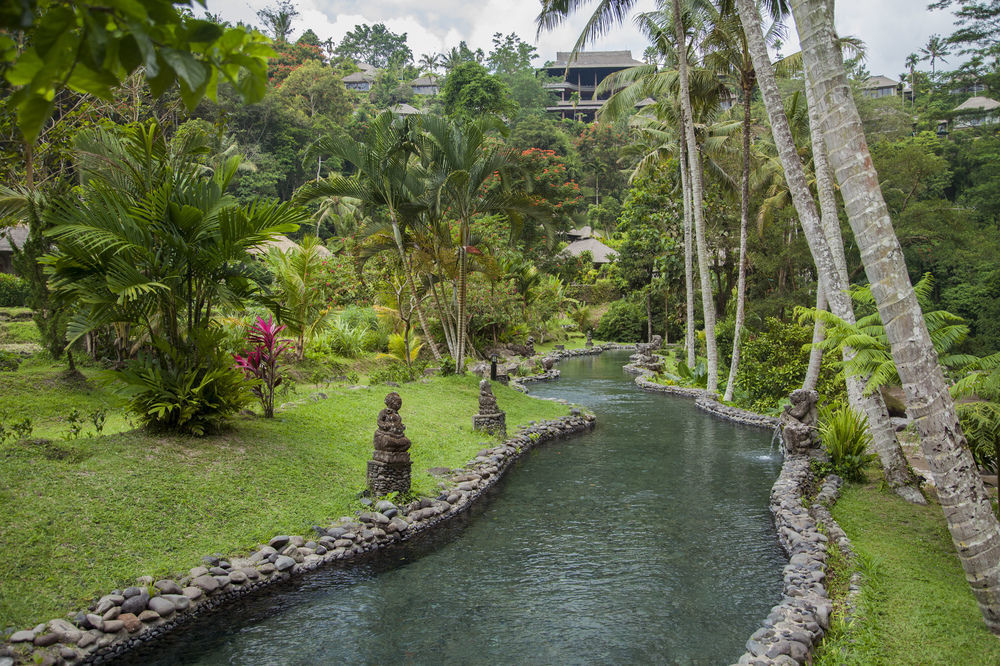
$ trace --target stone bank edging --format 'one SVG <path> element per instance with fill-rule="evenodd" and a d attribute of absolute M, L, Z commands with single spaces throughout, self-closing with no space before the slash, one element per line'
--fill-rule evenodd
<path fill-rule="evenodd" d="M 418 535 L 465 512 L 502 477 L 508 468 L 536 445 L 590 430 L 595 426 L 596 416 L 573 409 L 570 416 L 533 423 L 499 445 L 482 451 L 462 468 L 448 471 L 440 486 L 442 491 L 435 499 L 425 498 L 398 508 L 390 502 L 380 502 L 355 517 L 343 517 L 327 528 L 314 527 L 315 536 L 276 536 L 245 558 L 233 558 L 230 562 L 212 555 L 203 558 L 204 566 L 195 567 L 183 578 L 154 581 L 149 575 L 138 579 L 138 585 L 101 597 L 86 611 L 79 612 L 72 621 L 60 618 L 11 635 L 9 642 L 0 645 L 0 666 L 27 663 L 52 665 L 109 663 L 144 644 L 158 639 L 203 614 L 333 562 L 355 558 Z"/>
<path fill-rule="evenodd" d="M 764 415 L 721 403 L 718 399 L 717 395 L 705 389 L 660 384 L 651 380 L 653 373 L 648 369 L 637 365 L 629 364 L 622 368 L 627 373 L 637 375 L 634 381 L 641 389 L 651 392 L 655 392 L 695 399 L 696 407 L 719 418 L 743 425 L 768 429 L 772 430 L 777 427 L 779 422 L 777 418 Z"/>

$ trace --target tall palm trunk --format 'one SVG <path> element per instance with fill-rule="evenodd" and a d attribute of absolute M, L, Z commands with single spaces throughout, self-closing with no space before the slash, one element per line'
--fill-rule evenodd
<path fill-rule="evenodd" d="M 692 205 L 699 270 L 706 342 L 707 372 L 707 390 L 713 392 L 717 391 L 718 381 L 718 367 L 717 346 L 715 336 L 715 314 L 713 294 L 707 258 L 707 247 L 705 225 L 703 210 L 703 194 L 701 164 L 694 131 L 694 118 L 691 104 L 685 33 L 680 0 L 673 0 L 674 30 L 677 44 L 679 69 L 682 125 L 686 139 L 691 183 Z"/>
<path fill-rule="evenodd" d="M 842 274 L 832 251 L 805 177 L 805 173 L 794 142 L 760 27 L 760 17 L 752 0 L 738 0 L 739 11 L 769 118 L 774 139 L 780 156 L 789 190 L 818 273 L 819 285 L 830 305 L 831 312 L 848 322 L 855 321 L 850 299 L 846 292 L 846 267 Z M 854 404 L 860 405 L 869 420 L 876 450 L 882 462 L 886 479 L 896 492 L 909 501 L 919 501 L 916 480 L 910 472 L 891 428 L 880 397 L 862 395 L 855 387 L 849 394 Z"/>
<path fill-rule="evenodd" d="M 812 344 L 805 378 L 803 382 L 802 388 L 808 390 L 814 390 L 817 385 L 822 362 L 823 351 L 819 346 L 825 338 L 825 328 L 821 320 L 817 318 L 814 323 L 814 329 L 812 339 Z M 827 303 L 824 292 L 821 286 L 817 283 L 817 292 L 815 310 L 821 311 L 826 309 Z"/>
<path fill-rule="evenodd" d="M 464 370 L 465 352 L 467 340 L 466 304 L 467 280 L 467 255 L 466 248 L 469 243 L 467 225 L 463 220 L 460 230 L 459 262 L 458 269 L 457 320 L 456 325 L 457 345 L 456 371 L 461 374 Z"/>
<path fill-rule="evenodd" d="M 690 368 L 694 368 L 696 363 L 695 346 L 695 299 L 693 273 L 693 259 L 692 218 L 690 188 L 690 174 L 687 162 L 686 147 L 686 139 L 682 131 L 680 139 L 680 165 L 683 203 L 684 243 L 685 285 L 686 293 L 686 321 L 685 346 L 687 357 L 687 363 Z"/>
<path fill-rule="evenodd" d="M 887 482 L 899 495 L 913 503 L 926 504 L 926 498 L 919 492 L 917 479 L 909 467 L 895 434 L 884 399 L 878 391 L 865 395 L 863 388 L 868 378 L 849 376 L 845 379 L 849 401 L 854 408 L 866 414 L 874 449 L 879 456 Z M 849 282 L 843 240 L 841 233 L 832 177 L 830 170 L 824 134 L 819 118 L 819 111 L 814 88 L 807 79 L 805 86 L 821 220 L 821 224 L 842 283 L 846 286 Z M 843 360 L 851 361 L 857 353 L 846 346 L 842 351 Z M 852 323 L 854 314 L 852 306 Z"/>
<path fill-rule="evenodd" d="M 826 0 L 791 0 L 801 45 L 807 78 L 814 86 L 831 165 L 840 184 L 845 205 L 905 392 L 908 411 L 916 422 L 921 442 L 957 553 L 989 630 L 1000 635 L 1000 526 L 960 427 L 942 371 L 911 284 L 871 160 L 862 125 L 845 76 L 841 53 L 834 45 L 832 7 Z"/>
<path fill-rule="evenodd" d="M 750 146 L 751 112 L 751 94 L 753 89 L 745 86 L 743 92 L 743 105 L 744 109 L 742 147 L 743 166 L 741 189 L 741 214 L 736 316 L 730 370 L 724 395 L 724 401 L 732 401 L 740 357 L 741 333 L 745 317 L 746 268 L 747 238 L 749 211 Z"/>

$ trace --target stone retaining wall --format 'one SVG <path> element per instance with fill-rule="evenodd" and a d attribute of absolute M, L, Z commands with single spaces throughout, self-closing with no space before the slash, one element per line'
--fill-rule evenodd
<path fill-rule="evenodd" d="M 696 399 L 696 407 L 715 416 L 738 424 L 770 430 L 774 430 L 779 425 L 779 419 L 746 410 L 719 402 L 714 396 L 706 396 Z"/>
<path fill-rule="evenodd" d="M 199 616 L 241 598 L 334 562 L 354 559 L 398 542 L 408 540 L 462 513 L 494 485 L 514 461 L 539 444 L 593 429 L 596 417 L 572 409 L 569 417 L 532 423 L 498 446 L 482 449 L 476 457 L 459 470 L 443 470 L 442 491 L 436 498 L 425 498 L 400 507 L 382 500 L 354 517 L 343 517 L 328 527 L 314 526 L 314 535 L 298 536 L 277 535 L 245 558 L 227 560 L 214 556 L 203 557 L 203 566 L 192 568 L 186 577 L 156 581 L 147 576 L 140 578 L 135 586 L 103 596 L 75 617 L 74 621 L 54 620 L 12 635 L 9 643 L 0 646 L 0 666 L 24 663 L 59 664 L 98 664 L 111 662 L 135 648 L 155 640 Z"/>

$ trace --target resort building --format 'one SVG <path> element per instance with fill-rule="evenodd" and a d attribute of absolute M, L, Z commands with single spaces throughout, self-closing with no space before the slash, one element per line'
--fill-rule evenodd
<path fill-rule="evenodd" d="M 15 248 L 22 248 L 29 234 L 29 228 L 25 225 L 18 225 L 12 227 L 4 228 L 0 228 L 0 273 L 13 273 L 13 252 L 12 243 Z"/>
<path fill-rule="evenodd" d="M 364 62 L 357 62 L 356 64 L 361 71 L 353 73 L 343 77 L 342 81 L 347 89 L 366 92 L 371 90 L 376 78 L 377 70 L 374 66 Z"/>
<path fill-rule="evenodd" d="M 557 94 L 559 98 L 554 105 L 547 107 L 546 110 L 566 118 L 577 118 L 588 121 L 593 120 L 597 111 L 611 94 L 596 95 L 596 88 L 603 79 L 614 72 L 645 64 L 633 58 L 630 50 L 621 51 L 603 51 L 579 52 L 574 59 L 572 52 L 557 52 L 556 60 L 543 67 L 542 71 L 551 76 L 560 77 L 560 81 L 545 84 L 545 88 Z"/>
<path fill-rule="evenodd" d="M 902 95 L 908 99 L 912 98 L 912 91 L 910 87 L 883 75 L 878 75 L 868 78 L 862 86 L 861 92 L 863 96 L 870 98 L 877 98 Z"/>
<path fill-rule="evenodd" d="M 1000 122 L 1000 102 L 983 96 L 974 96 L 952 110 L 956 115 L 953 126 L 957 129 L 993 124 Z"/>
<path fill-rule="evenodd" d="M 410 85 L 415 95 L 436 95 L 440 89 L 440 77 L 434 74 L 430 74 L 410 81 Z"/>

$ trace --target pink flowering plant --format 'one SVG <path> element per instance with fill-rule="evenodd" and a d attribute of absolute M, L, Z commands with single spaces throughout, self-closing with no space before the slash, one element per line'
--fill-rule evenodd
<path fill-rule="evenodd" d="M 278 339 L 278 335 L 287 327 L 283 325 L 277 326 L 269 319 L 258 318 L 246 337 L 247 341 L 252 347 L 245 355 L 235 354 L 236 367 L 244 372 L 246 378 L 254 382 L 252 392 L 260 399 L 265 418 L 274 418 L 274 400 L 275 390 L 282 382 L 278 360 L 281 354 L 289 348 L 291 341 Z"/>

